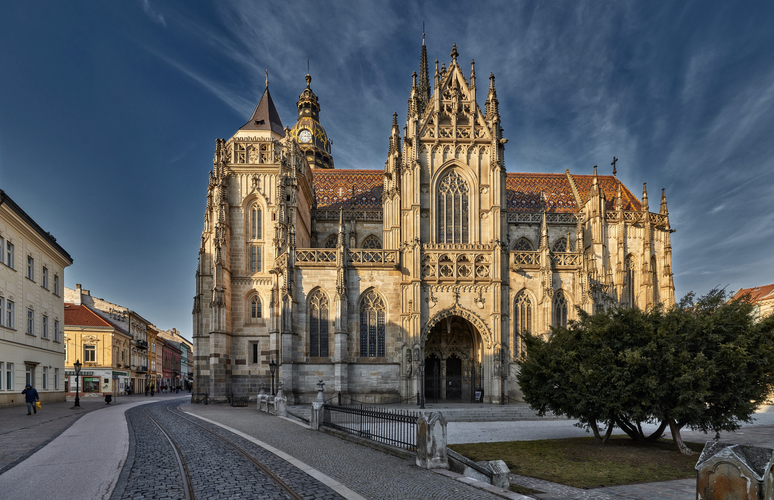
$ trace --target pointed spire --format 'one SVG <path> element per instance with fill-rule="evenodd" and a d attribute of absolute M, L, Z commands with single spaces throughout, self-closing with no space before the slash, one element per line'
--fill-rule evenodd
<path fill-rule="evenodd" d="M 549 244 L 548 239 L 547 220 L 545 208 L 543 208 L 542 215 L 541 231 L 540 244 L 540 250 L 548 249 Z"/>
<path fill-rule="evenodd" d="M 457 50 L 456 43 L 455 44 L 454 42 L 452 51 L 450 55 L 451 55 L 452 59 L 452 63 L 450 66 L 450 70 L 452 65 L 457 65 L 457 59 L 458 55 L 459 55 Z"/>
<path fill-rule="evenodd" d="M 470 84 L 470 88 L 475 88 L 475 62 L 473 59 L 471 62 L 471 69 Z"/>
<path fill-rule="evenodd" d="M 440 90 L 440 75 L 439 70 L 438 59 L 436 59 L 435 62 L 434 84 L 434 91 L 437 95 Z"/>
<path fill-rule="evenodd" d="M 489 90 L 487 98 L 485 105 L 485 114 L 487 119 L 491 119 L 497 117 L 499 118 L 499 102 L 496 95 L 495 82 L 495 77 L 493 73 L 490 73 L 490 83 Z"/>
<path fill-rule="evenodd" d="M 308 116 L 313 118 L 314 120 L 319 121 L 319 114 L 320 108 L 318 98 L 312 90 L 311 85 L 312 77 L 308 72 L 305 77 L 306 87 L 300 95 L 297 104 L 299 120 L 300 119 Z"/>
<path fill-rule="evenodd" d="M 668 215 L 667 202 L 665 192 L 665 188 L 662 188 L 662 193 L 660 209 L 660 214 L 664 215 Z"/>
<path fill-rule="evenodd" d="M 268 78 L 266 81 L 266 87 L 260 100 L 247 123 L 242 126 L 239 130 L 267 130 L 275 133 L 282 137 L 286 135 L 279 115 L 271 97 L 268 86 Z"/>
<path fill-rule="evenodd" d="M 265 70 L 266 75 L 265 86 L 267 90 L 269 86 L 269 78 L 268 69 Z"/>
<path fill-rule="evenodd" d="M 642 205 L 642 210 L 647 212 L 649 208 L 648 202 L 647 187 L 646 183 L 643 184 Z"/>
<path fill-rule="evenodd" d="M 337 246 L 341 248 L 344 244 L 344 237 L 345 231 L 343 213 L 343 207 L 340 207 L 340 214 L 338 230 L 338 242 Z"/>
<path fill-rule="evenodd" d="M 400 152 L 400 131 L 397 122 L 397 113 L 394 113 L 393 117 L 393 121 L 391 131 L 389 150 L 389 155 L 391 155 L 396 151 Z"/>
<path fill-rule="evenodd" d="M 616 210 L 618 211 L 622 211 L 623 209 L 622 192 L 622 184 L 619 179 L 617 184 L 616 203 Z"/>
<path fill-rule="evenodd" d="M 428 67 L 427 52 L 425 44 L 425 40 L 424 25 L 423 27 L 423 35 L 421 53 L 420 70 L 419 75 L 418 92 L 419 114 L 421 115 L 429 102 L 430 96 L 429 74 Z"/>

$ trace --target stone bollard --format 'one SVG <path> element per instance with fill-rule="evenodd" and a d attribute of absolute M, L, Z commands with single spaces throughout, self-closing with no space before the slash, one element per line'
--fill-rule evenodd
<path fill-rule="evenodd" d="M 278 386 L 278 390 L 276 395 L 274 399 L 274 415 L 280 416 L 287 417 L 287 399 L 284 395 L 283 390 L 283 383 L 279 381 Z"/>
<path fill-rule="evenodd" d="M 420 414 L 417 423 L 417 446 L 416 465 L 423 468 L 430 469 L 448 469 L 449 465 L 447 453 L 447 423 L 441 412 L 424 412 Z"/>
<path fill-rule="evenodd" d="M 492 472 L 491 484 L 502 489 L 509 490 L 510 486 L 509 477 L 510 471 L 504 461 L 500 460 L 489 461 L 487 466 Z"/>
<path fill-rule="evenodd" d="M 705 446 L 695 467 L 697 471 L 697 500 L 723 499 L 728 500 L 745 500 L 774 499 L 774 487 L 772 473 L 772 460 L 774 449 L 709 441 Z"/>
<path fill-rule="evenodd" d="M 260 383 L 260 389 L 256 399 L 257 399 L 257 409 L 258 411 L 262 411 L 262 405 L 266 395 L 265 392 L 263 383 Z"/>
<path fill-rule="evenodd" d="M 310 421 L 310 427 L 314 430 L 319 430 L 323 420 L 323 408 L 325 403 L 324 392 L 324 384 L 323 380 L 320 380 L 317 385 L 318 390 L 316 398 L 312 405 L 312 409 Z"/>

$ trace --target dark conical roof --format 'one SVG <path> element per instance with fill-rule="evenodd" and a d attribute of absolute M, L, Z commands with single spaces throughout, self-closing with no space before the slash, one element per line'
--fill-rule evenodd
<path fill-rule="evenodd" d="M 284 128 L 279 115 L 274 104 L 267 86 L 259 102 L 247 123 L 240 128 L 240 130 L 269 130 L 283 137 L 285 136 Z"/>

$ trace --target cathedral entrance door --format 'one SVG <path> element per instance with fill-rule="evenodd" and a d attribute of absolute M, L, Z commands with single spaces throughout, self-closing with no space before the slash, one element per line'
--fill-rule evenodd
<path fill-rule="evenodd" d="M 440 360 L 436 355 L 432 355 L 425 360 L 425 400 L 436 402 L 441 398 L 441 371 Z"/>
<path fill-rule="evenodd" d="M 446 359 L 446 400 L 459 400 L 462 396 L 462 360 L 455 354 Z"/>

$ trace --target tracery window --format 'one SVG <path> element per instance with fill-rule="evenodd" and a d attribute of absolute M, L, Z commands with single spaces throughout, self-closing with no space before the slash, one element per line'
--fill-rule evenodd
<path fill-rule="evenodd" d="M 381 249 L 382 247 L 380 240 L 376 236 L 370 235 L 363 240 L 362 244 L 362 248 L 367 249 Z"/>
<path fill-rule="evenodd" d="M 337 247 L 338 240 L 338 236 L 334 234 L 329 236 L 328 236 L 324 242 L 324 248 L 328 248 L 332 249 Z"/>
<path fill-rule="evenodd" d="M 568 250 L 568 244 L 567 239 L 563 237 L 556 241 L 553 247 L 552 252 L 556 253 L 557 252 L 567 252 Z"/>
<path fill-rule="evenodd" d="M 533 332 L 532 324 L 533 308 L 531 299 L 525 290 L 521 290 L 514 300 L 514 328 L 515 337 L 513 345 L 516 351 L 513 355 L 517 356 L 521 355 L 522 345 L 521 339 L 519 335 L 524 332 Z"/>
<path fill-rule="evenodd" d="M 250 221 L 251 239 L 262 239 L 262 209 L 254 205 L 251 210 Z"/>
<path fill-rule="evenodd" d="M 518 240 L 514 246 L 513 251 L 533 251 L 533 247 L 531 242 L 527 238 L 523 237 Z"/>
<path fill-rule="evenodd" d="M 329 356 L 329 336 L 328 331 L 329 327 L 328 314 L 328 300 L 324 293 L 318 289 L 309 297 L 310 337 L 310 357 L 325 357 Z"/>
<path fill-rule="evenodd" d="M 567 322 L 568 308 L 567 301 L 562 290 L 560 289 L 554 294 L 553 303 L 553 325 L 558 326 L 567 327 Z"/>
<path fill-rule="evenodd" d="M 656 304 L 660 303 L 658 281 L 657 264 L 656 257 L 652 255 L 650 269 L 652 278 L 653 298 L 653 303 Z"/>
<path fill-rule="evenodd" d="M 623 302 L 629 307 L 635 307 L 635 263 L 634 258 L 630 255 L 624 260 L 624 272 L 623 295 Z"/>
<path fill-rule="evenodd" d="M 385 357 L 385 306 L 383 301 L 379 295 L 370 289 L 361 300 L 360 307 L 360 357 Z"/>
<path fill-rule="evenodd" d="M 257 295 L 253 295 L 250 299 L 250 319 L 254 320 L 262 318 L 262 304 L 260 299 Z"/>
<path fill-rule="evenodd" d="M 469 243 L 469 186 L 460 174 L 452 170 L 440 181 L 438 189 L 437 222 L 437 242 L 442 243 Z"/>

